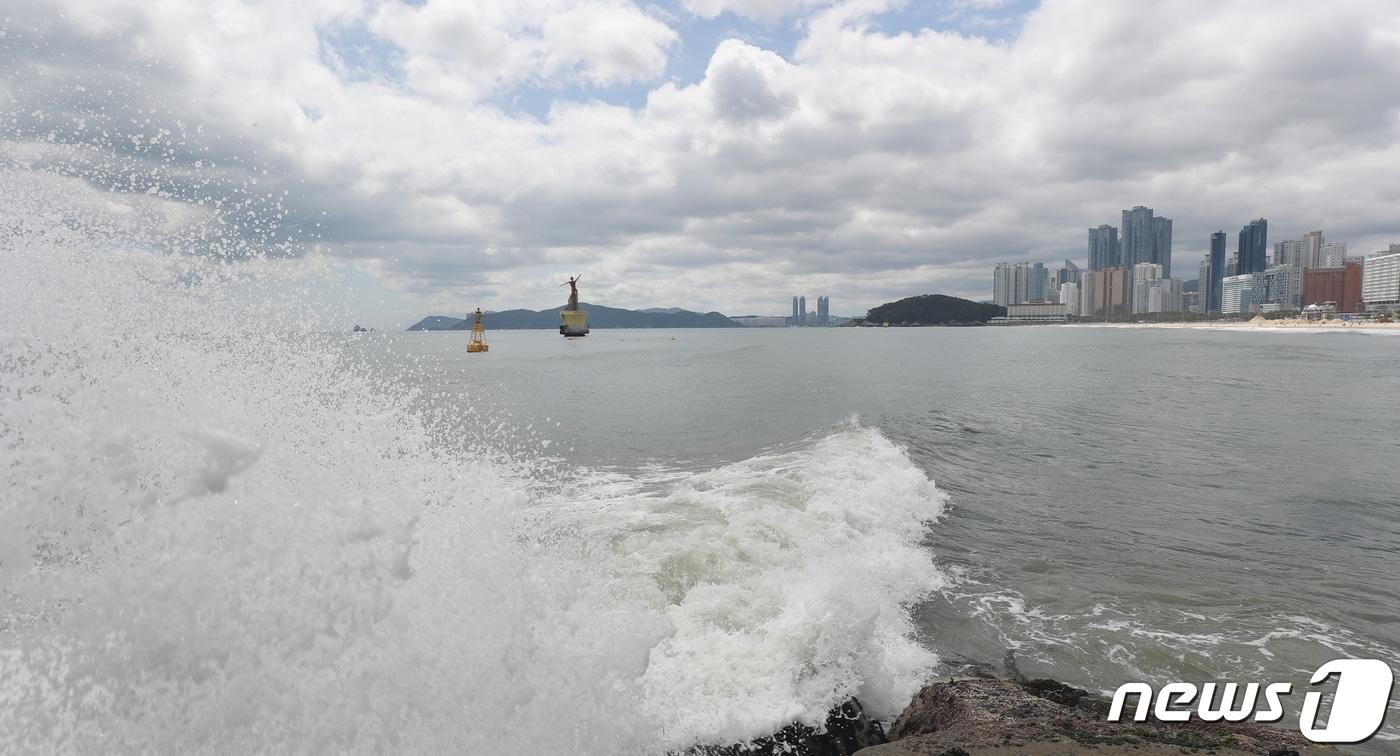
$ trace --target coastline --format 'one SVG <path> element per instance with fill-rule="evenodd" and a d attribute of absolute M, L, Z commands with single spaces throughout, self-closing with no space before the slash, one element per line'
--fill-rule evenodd
<path fill-rule="evenodd" d="M 1078 327 L 1088 327 L 1130 329 L 1187 329 L 1244 332 L 1266 331 L 1308 333 L 1355 333 L 1400 334 L 1400 323 L 1355 322 L 1338 320 L 1324 321 L 1311 321 L 1299 319 L 1280 319 L 1270 320 L 1258 318 L 1248 321 L 1165 322 L 1161 323 L 1102 323 L 1068 324 Z"/>

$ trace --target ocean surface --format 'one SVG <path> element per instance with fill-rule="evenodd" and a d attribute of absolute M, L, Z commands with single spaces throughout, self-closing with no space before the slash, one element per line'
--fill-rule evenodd
<path fill-rule="evenodd" d="M 1048 326 L 995 329 L 748 329 L 740 331 L 601 331 L 572 342 L 545 332 L 492 332 L 489 355 L 465 355 L 465 333 L 383 334 L 359 339 L 346 348 L 365 358 L 411 363 L 436 407 L 483 405 L 499 409 L 550 449 L 562 449 L 559 463 L 629 479 L 659 476 L 675 486 L 772 455 L 806 455 L 833 445 L 858 458 L 870 454 L 864 433 L 878 433 L 947 497 L 919 544 L 943 580 L 909 605 L 916 640 L 937 654 L 939 675 L 982 665 L 1004 673 L 1008 650 L 1021 674 L 1056 678 L 1106 693 L 1125 681 L 1295 681 L 1295 714 L 1311 671 L 1332 657 L 1374 657 L 1400 663 L 1400 398 L 1400 334 L 1319 334 Z M 838 497 L 882 496 L 880 489 L 831 480 Z M 1400 720 L 1392 714 L 1386 734 L 1368 750 L 1399 748 Z"/>
<path fill-rule="evenodd" d="M 75 184 L 56 191 L 14 172 L 0 175 L 0 255 L 0 630 L 0 752 L 339 752 L 644 754 L 763 736 L 792 721 L 815 722 L 851 695 L 888 720 L 926 680 L 982 666 L 1048 676 L 1101 691 L 1127 681 L 1295 681 L 1295 713 L 1309 672 L 1332 657 L 1379 657 L 1400 669 L 1400 433 L 1400 338 L 1390 335 L 1077 328 L 605 331 L 572 342 L 547 331 L 489 332 L 490 353 L 466 355 L 466 332 L 345 334 L 350 311 L 306 293 L 316 265 L 262 258 L 231 262 L 154 251 L 142 241 L 153 222 L 140 214 L 92 220 L 94 200 Z M 1394 751 L 1400 716 L 1362 752 Z"/>

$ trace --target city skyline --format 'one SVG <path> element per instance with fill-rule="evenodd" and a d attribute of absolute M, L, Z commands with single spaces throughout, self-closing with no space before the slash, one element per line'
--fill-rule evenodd
<path fill-rule="evenodd" d="M 1008 308 L 1007 319 L 1037 322 L 1074 317 L 1114 317 L 1162 313 L 1186 313 L 1227 315 L 1300 311 L 1309 306 L 1327 307 L 1332 312 L 1392 311 L 1400 300 L 1400 242 L 1368 255 L 1350 256 L 1347 242 L 1326 239 L 1323 229 L 1311 229 L 1298 238 L 1269 241 L 1267 217 L 1256 217 L 1240 227 L 1233 252 L 1228 251 L 1228 238 L 1224 230 L 1210 233 L 1209 250 L 1194 268 L 1196 279 L 1172 276 L 1172 220 L 1143 205 L 1121 211 L 1121 228 L 1103 224 L 1088 228 L 1086 249 L 1087 269 L 1081 269 L 1069 257 L 1051 279 L 1042 261 L 998 262 L 993 269 L 991 303 Z"/>

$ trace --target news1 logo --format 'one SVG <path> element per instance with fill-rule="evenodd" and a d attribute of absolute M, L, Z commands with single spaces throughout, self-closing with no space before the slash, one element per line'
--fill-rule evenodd
<path fill-rule="evenodd" d="M 1338 675 L 1337 689 L 1324 727 L 1316 727 L 1322 696 L 1321 691 L 1309 691 L 1305 695 L 1299 719 L 1299 731 L 1313 743 L 1352 744 L 1366 741 L 1381 728 L 1391 696 L 1394 673 L 1384 661 L 1373 659 L 1340 659 L 1325 663 L 1312 674 L 1309 684 L 1316 685 Z M 1205 722 L 1219 721 L 1238 722 L 1252 717 L 1257 722 L 1276 722 L 1285 715 L 1281 697 L 1292 694 L 1293 683 L 1271 683 L 1264 687 L 1261 707 L 1259 683 L 1249 683 L 1244 688 L 1244 696 L 1237 701 L 1240 686 L 1235 683 L 1206 683 L 1199 687 L 1194 684 L 1177 682 L 1165 685 L 1155 693 L 1147 683 L 1126 683 L 1115 691 L 1107 721 L 1120 721 L 1129 695 L 1138 695 L 1133 721 L 1144 722 L 1150 710 L 1157 720 L 1165 722 L 1186 722 L 1194 716 Z M 1179 707 L 1188 706 L 1198 700 L 1195 710 Z M 1216 692 L 1221 688 L 1218 703 Z"/>

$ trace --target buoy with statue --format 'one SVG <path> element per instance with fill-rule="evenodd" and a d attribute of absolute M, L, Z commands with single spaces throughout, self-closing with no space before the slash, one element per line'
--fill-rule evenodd
<path fill-rule="evenodd" d="M 484 340 L 484 326 L 483 322 L 484 318 L 482 311 L 478 308 L 475 312 L 469 342 L 467 348 L 467 353 L 478 353 L 489 351 L 489 346 Z"/>
<path fill-rule="evenodd" d="M 569 338 L 586 336 L 589 331 L 587 323 L 587 312 L 579 309 L 577 283 L 581 278 L 581 274 L 570 278 L 566 284 L 571 289 L 567 304 L 561 312 L 562 323 L 559 328 L 560 334 Z"/>

